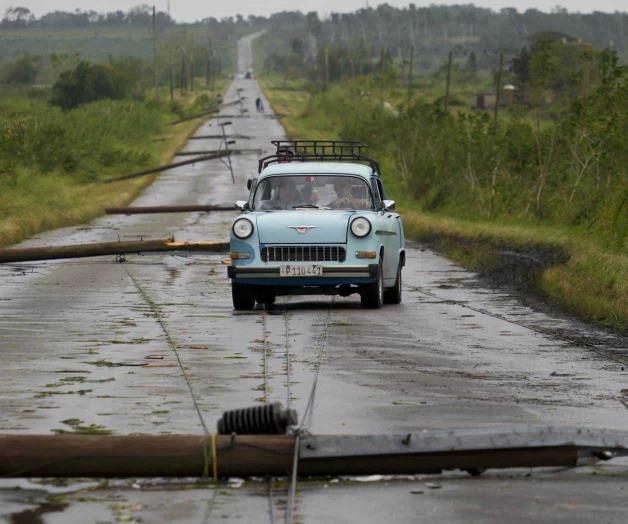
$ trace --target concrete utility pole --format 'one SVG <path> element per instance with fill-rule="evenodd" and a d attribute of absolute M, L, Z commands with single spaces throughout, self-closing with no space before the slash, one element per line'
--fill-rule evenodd
<path fill-rule="evenodd" d="M 18 248 L 0 249 L 0 263 L 9 263 L 48 260 L 81 258 L 99 256 L 121 255 L 134 253 L 186 251 L 219 252 L 226 252 L 229 248 L 229 241 L 176 241 L 172 239 L 156 239 L 154 240 L 124 241 L 85 244 L 50 246 L 27 248 Z"/>
<path fill-rule="evenodd" d="M 446 82 L 446 89 L 445 93 L 444 106 L 445 110 L 448 110 L 449 102 L 450 89 L 451 75 L 453 53 L 454 52 L 450 51 L 448 57 L 447 73 Z"/>
<path fill-rule="evenodd" d="M 407 95 L 407 105 L 409 109 L 411 99 L 412 85 L 413 65 L 414 45 L 411 45 L 410 48 L 409 71 L 408 69 Z"/>
<path fill-rule="evenodd" d="M 494 119 L 495 123 L 497 123 L 499 107 L 501 96 L 501 88 L 503 65 L 503 60 L 504 58 L 503 53 L 500 53 L 499 60 L 499 68 L 497 73 L 496 82 L 496 86 L 494 114 Z"/>

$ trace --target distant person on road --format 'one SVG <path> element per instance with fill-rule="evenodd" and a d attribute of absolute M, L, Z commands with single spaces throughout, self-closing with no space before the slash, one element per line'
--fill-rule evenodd
<path fill-rule="evenodd" d="M 261 97 L 257 97 L 256 100 L 256 108 L 258 112 L 263 112 L 264 110 L 264 106 Z"/>

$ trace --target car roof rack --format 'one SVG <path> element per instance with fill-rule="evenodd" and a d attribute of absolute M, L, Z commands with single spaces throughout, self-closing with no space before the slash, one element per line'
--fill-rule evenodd
<path fill-rule="evenodd" d="M 301 161 L 331 161 L 362 162 L 368 163 L 375 173 L 380 174 L 378 162 L 362 153 L 363 149 L 367 148 L 366 144 L 358 141 L 338 140 L 274 140 L 270 142 L 276 147 L 275 153 L 259 160 L 258 172 L 274 163 Z"/>

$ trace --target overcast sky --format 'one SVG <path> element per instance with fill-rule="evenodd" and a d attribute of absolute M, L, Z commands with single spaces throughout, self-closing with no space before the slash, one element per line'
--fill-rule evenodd
<path fill-rule="evenodd" d="M 318 11 L 322 16 L 333 11 L 339 12 L 350 11 L 363 7 L 367 4 L 366 0 L 304 0 L 300 2 L 293 0 L 267 0 L 263 1 L 239 0 L 170 0 L 171 15 L 178 21 L 192 21 L 211 16 L 218 18 L 238 14 L 246 16 L 250 14 L 266 15 L 275 12 L 285 10 Z M 590 12 L 594 10 L 608 12 L 628 10 L 628 0 L 564 0 L 555 2 L 546 0 L 477 0 L 473 2 L 466 0 L 415 0 L 414 4 L 420 7 L 432 4 L 460 4 L 473 3 L 478 6 L 499 9 L 503 7 L 514 7 L 521 11 L 532 8 L 548 11 L 554 5 L 559 5 L 571 11 Z M 26 7 L 38 15 L 57 9 L 72 11 L 76 9 L 101 11 L 127 10 L 131 7 L 144 3 L 154 5 L 160 10 L 167 11 L 168 0 L 0 0 L 0 15 L 9 7 L 18 5 Z M 395 6 L 405 6 L 409 4 L 409 0 L 390 0 L 386 3 Z M 369 5 L 375 6 L 382 2 L 370 0 Z"/>

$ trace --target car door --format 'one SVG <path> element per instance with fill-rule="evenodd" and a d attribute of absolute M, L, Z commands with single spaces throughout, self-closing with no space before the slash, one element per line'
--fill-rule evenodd
<path fill-rule="evenodd" d="M 398 264 L 401 238 L 400 238 L 398 214 L 384 208 L 381 203 L 381 209 L 378 213 L 378 219 L 375 228 L 375 233 L 384 247 L 384 284 L 388 287 L 393 286 L 396 279 Z M 374 186 L 378 192 L 380 203 L 385 200 L 385 195 L 382 183 L 378 177 L 374 177 Z"/>

